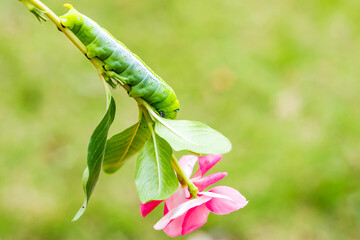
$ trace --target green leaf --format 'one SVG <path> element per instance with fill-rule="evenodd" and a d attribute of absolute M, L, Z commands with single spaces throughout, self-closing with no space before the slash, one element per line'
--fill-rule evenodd
<path fill-rule="evenodd" d="M 39 9 L 31 3 L 29 1 L 25 0 L 21 1 L 23 2 L 30 12 L 34 14 L 35 16 L 35 17 L 39 20 L 40 24 L 42 19 L 45 23 L 47 20 L 47 18 L 45 14 L 46 12 Z"/>
<path fill-rule="evenodd" d="M 109 139 L 107 141 L 104 160 L 103 165 L 103 170 L 107 173 L 113 173 L 117 171 L 125 162 L 129 158 L 138 152 L 139 152 L 151 135 L 151 133 L 148 127 L 147 122 L 142 113 L 140 121 L 120 133 L 113 136 Z"/>
<path fill-rule="evenodd" d="M 107 137 L 109 129 L 114 119 L 115 113 L 116 108 L 114 100 L 111 96 L 108 90 L 108 95 L 107 110 L 103 118 L 94 131 L 90 139 L 88 147 L 87 163 L 87 167 L 83 174 L 82 180 L 85 197 L 83 205 L 72 220 L 75 221 L 82 215 L 86 208 L 91 195 L 98 180 L 100 174 L 104 156 L 106 144 Z"/>
<path fill-rule="evenodd" d="M 158 135 L 166 140 L 171 146 L 175 151 L 179 151 L 186 150 L 198 153 L 205 154 L 221 154 L 229 152 L 231 149 L 231 142 L 224 136 L 222 134 L 203 123 L 194 121 L 182 120 L 173 120 L 156 117 L 155 126 L 155 131 Z"/>
<path fill-rule="evenodd" d="M 177 190 L 179 185 L 175 173 L 171 164 L 172 149 L 166 141 L 153 132 L 152 137 L 148 140 L 143 148 L 138 155 L 136 164 L 135 177 L 135 182 L 137 187 L 137 191 L 141 202 L 145 203 L 152 200 L 162 200 L 169 197 Z"/>

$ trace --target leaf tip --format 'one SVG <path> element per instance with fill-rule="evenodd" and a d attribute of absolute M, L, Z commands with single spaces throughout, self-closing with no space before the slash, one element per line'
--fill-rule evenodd
<path fill-rule="evenodd" d="M 226 153 L 230 152 L 232 149 L 232 145 L 231 141 L 227 138 L 225 137 L 228 142 L 227 145 Z"/>
<path fill-rule="evenodd" d="M 119 168 L 115 168 L 110 166 L 104 166 L 103 164 L 103 170 L 106 174 L 110 174 L 110 175 L 115 173 L 115 171 L 116 173 L 118 169 L 119 171 Z"/>
<path fill-rule="evenodd" d="M 80 209 L 78 211 L 72 220 L 72 222 L 74 222 L 78 220 L 83 214 L 86 209 L 86 203 L 84 203 Z"/>

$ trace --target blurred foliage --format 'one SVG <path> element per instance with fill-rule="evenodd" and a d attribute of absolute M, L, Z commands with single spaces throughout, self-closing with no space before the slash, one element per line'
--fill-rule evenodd
<path fill-rule="evenodd" d="M 78 9 L 98 22 L 136 53 L 174 88 L 181 103 L 181 110 L 177 118 L 203 121 L 229 137 L 234 145 L 232 150 L 213 171 L 228 171 L 230 175 L 219 184 L 237 188 L 250 202 L 244 209 L 226 216 L 211 215 L 206 226 L 183 239 L 360 239 L 360 80 L 360 0 L 249 1 L 226 0 L 218 1 L 167 1 L 163 0 L 141 1 L 105 0 L 70 1 Z M 105 92 L 95 70 L 85 57 L 49 22 L 40 24 L 20 2 L 13 0 L 1 0 L 0 5 L 0 133 L 0 239 L 167 239 L 165 233 L 153 230 L 152 226 L 161 216 L 161 208 L 143 220 L 138 209 L 139 202 L 134 185 L 134 161 L 130 161 L 115 175 L 102 175 L 86 214 L 76 223 L 70 222 L 82 202 L 81 176 L 85 167 L 87 143 L 91 134 L 105 110 Z M 110 134 L 114 134 L 133 124 L 137 118 L 136 103 L 121 89 L 115 92 L 118 112 Z M 44 0 L 57 14 L 65 14 L 64 0 Z"/>

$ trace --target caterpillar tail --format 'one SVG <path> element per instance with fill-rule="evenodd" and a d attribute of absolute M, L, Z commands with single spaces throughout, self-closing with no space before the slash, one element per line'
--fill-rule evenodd
<path fill-rule="evenodd" d="M 70 4 L 67 3 L 62 5 L 67 8 L 71 9 L 75 8 Z"/>

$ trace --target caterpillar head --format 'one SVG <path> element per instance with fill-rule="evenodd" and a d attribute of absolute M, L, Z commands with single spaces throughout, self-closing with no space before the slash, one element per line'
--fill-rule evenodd
<path fill-rule="evenodd" d="M 177 113 L 179 110 L 180 109 L 176 109 L 176 110 L 166 112 L 160 111 L 160 115 L 165 118 L 170 119 L 176 119 Z"/>
<path fill-rule="evenodd" d="M 179 101 L 177 100 L 176 100 L 169 106 L 164 109 L 159 111 L 160 115 L 165 118 L 170 119 L 176 119 L 176 117 L 180 107 Z"/>
<path fill-rule="evenodd" d="M 83 20 L 82 21 L 82 16 L 78 11 L 74 9 L 72 5 L 68 4 L 64 4 L 64 6 L 69 8 L 70 9 L 67 13 L 62 16 L 60 16 L 60 22 L 62 26 L 69 29 L 74 32 L 81 27 Z"/>

